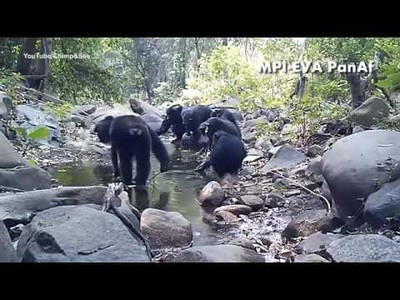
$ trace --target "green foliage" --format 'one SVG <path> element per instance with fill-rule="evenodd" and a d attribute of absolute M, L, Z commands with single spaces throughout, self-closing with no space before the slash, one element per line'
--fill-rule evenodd
<path fill-rule="evenodd" d="M 0 69 L 0 84 L 4 89 L 6 94 L 12 99 L 15 99 L 18 103 L 18 100 L 22 100 L 22 99 L 21 95 L 17 92 L 18 90 L 19 85 L 21 85 L 23 81 L 23 77 L 20 74 L 7 69 Z"/>
<path fill-rule="evenodd" d="M 22 127 L 18 127 L 14 128 L 17 134 L 28 140 L 34 141 L 41 140 L 46 140 L 49 138 L 50 134 L 50 130 L 46 127 L 41 126 L 37 126 L 29 129 L 28 130 Z"/>
<path fill-rule="evenodd" d="M 73 105 L 69 103 L 65 102 L 63 103 L 57 104 L 50 102 L 46 102 L 43 108 L 43 109 L 51 115 L 55 116 L 56 118 L 62 122 L 66 122 L 68 118 L 70 113 L 73 108 Z"/>
<path fill-rule="evenodd" d="M 84 103 L 87 98 L 92 102 L 97 101 L 109 102 L 121 100 L 121 90 L 119 84 L 119 76 L 114 69 L 106 67 L 103 62 L 104 56 L 110 48 L 110 43 L 107 39 L 91 38 L 54 38 L 53 43 L 53 55 L 80 55 L 85 58 L 78 58 L 70 59 L 66 58 L 54 59 L 51 62 L 51 68 L 49 76 L 49 87 L 52 92 L 57 94 L 64 100 L 77 104 Z"/>
<path fill-rule="evenodd" d="M 379 74 L 379 81 L 375 83 L 379 87 L 391 90 L 392 91 L 396 91 L 400 89 L 400 38 L 388 38 L 386 39 L 377 39 L 376 47 L 383 57 L 384 62 L 386 59 L 386 62 L 381 66 Z"/>

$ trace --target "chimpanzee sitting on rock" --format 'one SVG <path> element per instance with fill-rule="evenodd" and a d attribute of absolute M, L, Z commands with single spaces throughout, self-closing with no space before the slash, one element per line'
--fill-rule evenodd
<path fill-rule="evenodd" d="M 122 175 L 122 182 L 127 185 L 132 185 L 136 184 L 138 188 L 146 188 L 147 181 L 151 171 L 150 156 L 150 151 L 152 151 L 161 164 L 160 172 L 166 172 L 169 168 L 170 159 L 165 146 L 156 134 L 141 117 L 132 115 L 125 115 L 116 117 L 108 116 L 97 124 L 94 131 L 96 132 L 101 142 L 106 143 L 111 143 L 111 157 L 114 170 L 114 174 L 116 178 Z M 136 159 L 136 178 L 132 182 L 132 167 L 133 159 Z"/>
<path fill-rule="evenodd" d="M 247 152 L 240 138 L 236 135 L 230 134 L 224 131 L 220 130 L 213 134 L 212 143 L 212 149 L 209 158 L 203 163 L 194 170 L 197 171 L 201 171 L 211 166 L 221 179 L 225 174 L 231 174 L 236 175 L 241 167 L 244 159 L 247 155 Z"/>

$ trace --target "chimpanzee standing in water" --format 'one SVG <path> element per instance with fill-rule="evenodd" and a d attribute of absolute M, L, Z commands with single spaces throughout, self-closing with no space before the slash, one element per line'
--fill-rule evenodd
<path fill-rule="evenodd" d="M 122 175 L 122 182 L 127 185 L 136 184 L 138 188 L 146 188 L 147 181 L 151 171 L 150 156 L 150 152 L 152 151 L 161 164 L 160 172 L 166 172 L 169 168 L 170 158 L 164 145 L 157 135 L 146 123 L 141 117 L 132 115 L 114 117 L 109 116 L 98 123 L 94 130 L 98 135 L 101 142 L 106 143 L 111 142 L 111 157 L 114 170 L 114 174 L 116 178 Z M 134 157 L 136 160 L 136 178 L 132 182 L 132 165 Z"/>

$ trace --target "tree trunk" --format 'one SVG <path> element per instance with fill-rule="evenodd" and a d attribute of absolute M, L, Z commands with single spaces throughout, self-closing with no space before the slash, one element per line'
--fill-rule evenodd
<path fill-rule="evenodd" d="M 36 47 L 36 43 L 38 39 L 39 38 L 25 38 L 18 58 L 16 71 L 20 73 L 22 75 L 31 75 L 31 69 L 35 62 L 35 60 L 31 58 L 25 57 L 25 55 L 34 55 L 37 51 Z"/>
<path fill-rule="evenodd" d="M 224 46 L 228 46 L 228 38 L 222 38 L 222 45 Z"/>
<path fill-rule="evenodd" d="M 181 41 L 182 44 L 181 49 L 181 58 L 182 60 L 180 66 L 180 80 L 179 80 L 181 89 L 185 89 L 186 87 L 186 52 L 187 40 L 186 38 L 182 38 Z"/>
<path fill-rule="evenodd" d="M 355 73 L 347 73 L 346 76 L 347 82 L 349 83 L 352 99 L 352 104 L 354 109 L 360 106 L 366 99 L 365 100 L 366 90 L 366 81 L 361 78 L 359 74 Z"/>
<path fill-rule="evenodd" d="M 50 63 L 51 61 L 49 57 L 51 55 L 52 51 L 52 39 L 50 38 L 42 38 L 41 41 L 41 54 L 45 54 L 47 56 L 42 59 L 39 60 L 37 71 L 37 75 L 41 75 L 44 77 L 40 80 L 39 85 L 39 91 L 44 92 L 47 85 L 49 70 L 50 72 Z"/>

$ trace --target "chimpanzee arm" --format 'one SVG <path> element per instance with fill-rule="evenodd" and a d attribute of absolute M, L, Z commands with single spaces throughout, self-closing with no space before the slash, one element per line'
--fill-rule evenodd
<path fill-rule="evenodd" d="M 169 156 L 165 146 L 158 136 L 154 131 L 149 128 L 149 130 L 151 137 L 152 151 L 156 157 L 159 161 L 161 166 L 161 168 L 160 172 L 164 172 L 168 170 L 169 168 L 170 157 Z"/>

